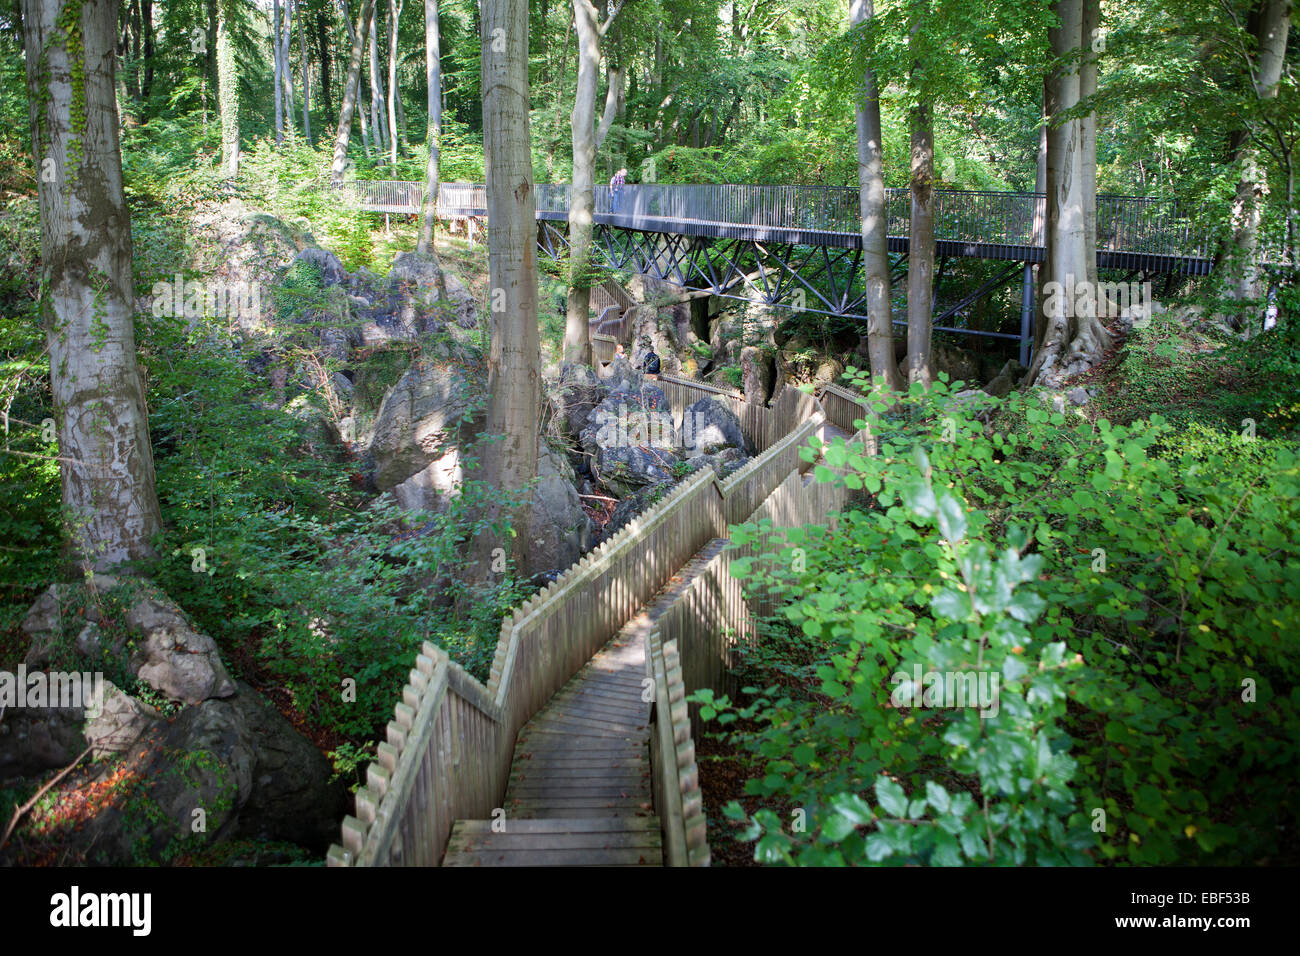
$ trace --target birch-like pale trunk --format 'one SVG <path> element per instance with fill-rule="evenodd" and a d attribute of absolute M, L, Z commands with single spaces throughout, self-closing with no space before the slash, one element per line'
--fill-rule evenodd
<path fill-rule="evenodd" d="M 1258 299 L 1261 293 L 1257 260 L 1259 233 L 1267 185 L 1261 162 L 1261 151 L 1248 132 L 1238 155 L 1240 170 L 1232 212 L 1233 232 L 1230 260 L 1231 276 L 1230 296 L 1238 300 Z M 1255 55 L 1248 57 L 1252 88 L 1260 101 L 1276 99 L 1285 60 L 1292 10 L 1292 0 L 1264 0 L 1260 5 Z"/>
<path fill-rule="evenodd" d="M 370 123 L 373 137 L 378 153 L 382 156 L 387 150 L 387 132 L 384 128 L 385 120 L 385 108 L 383 87 L 379 65 L 378 42 L 378 29 L 379 3 L 374 2 L 368 28 L 370 99 Z"/>
<path fill-rule="evenodd" d="M 300 6 L 296 18 L 300 51 L 300 58 L 303 80 L 303 108 L 302 112 L 305 138 L 309 147 L 312 143 L 310 117 L 310 106 L 311 92 L 310 69 L 304 24 L 305 15 Z"/>
<path fill-rule="evenodd" d="M 284 129 L 283 85 L 285 81 L 280 36 L 282 14 L 280 0 L 273 0 L 271 39 L 273 50 L 273 83 L 275 140 L 277 147 L 283 145 Z"/>
<path fill-rule="evenodd" d="M 437 0 L 424 0 L 426 28 L 426 74 L 428 86 L 428 147 L 429 153 L 426 166 L 425 195 L 420 236 L 416 251 L 427 254 L 433 252 L 433 239 L 437 221 L 437 201 L 440 184 L 439 158 L 442 121 L 442 106 L 440 48 L 440 35 Z"/>
<path fill-rule="evenodd" d="M 239 91 L 232 39 L 230 35 L 226 4 L 229 0 L 224 0 L 220 5 L 218 20 L 217 45 L 218 86 L 217 95 L 222 132 L 223 173 L 228 179 L 238 176 L 240 160 Z"/>
<path fill-rule="evenodd" d="M 540 347 L 538 321 L 535 203 L 529 128 L 528 17 L 526 0 L 484 0 L 482 7 L 481 53 L 484 145 L 488 210 L 491 338 L 488 362 L 487 434 L 494 438 L 483 445 L 484 477 L 490 485 L 516 497 L 536 475 L 538 448 L 538 414 L 540 398 Z M 521 564 L 527 565 L 528 533 L 520 533 L 513 538 L 511 547 Z"/>
<path fill-rule="evenodd" d="M 335 183 L 341 182 L 347 161 L 347 153 L 354 110 L 357 104 L 360 82 L 365 25 L 369 19 L 372 0 L 362 0 L 356 26 L 351 32 L 352 45 L 348 71 L 344 86 L 331 170 L 331 180 Z"/>
<path fill-rule="evenodd" d="M 867 346 L 873 382 L 894 391 L 902 390 L 903 381 L 894 353 L 891 280 L 887 244 L 887 209 L 883 163 L 883 138 L 877 82 L 873 70 L 868 66 L 864 71 L 856 110 L 857 152 L 864 273 L 868 311 Z M 850 11 L 851 24 L 855 26 L 869 21 L 874 14 L 872 0 L 852 0 Z"/>
<path fill-rule="evenodd" d="M 389 156 L 391 164 L 396 165 L 398 158 L 399 142 L 397 112 L 396 107 L 400 94 L 397 87 L 398 45 L 398 28 L 400 15 L 403 7 L 401 0 L 389 0 L 389 56 L 387 110 L 387 119 L 389 127 Z"/>
<path fill-rule="evenodd" d="M 124 195 L 115 91 L 115 32 L 118 8 L 116 0 L 82 0 L 68 32 L 56 24 L 69 5 L 61 0 L 21 0 L 33 155 L 37 171 L 53 167 L 55 177 L 38 176 L 41 241 L 40 309 L 47 336 L 52 396 L 57 419 L 63 511 L 68 525 L 68 548 L 71 559 L 100 571 L 156 555 L 152 538 L 162 530 L 142 377 L 136 358 L 130 212 Z"/>
<path fill-rule="evenodd" d="M 601 38 L 607 33 L 620 8 L 616 8 L 602 25 L 599 21 L 597 10 L 592 0 L 573 0 L 579 62 L 572 119 L 573 169 L 569 216 L 570 257 L 564 344 L 564 361 L 591 364 L 592 358 L 589 331 L 590 294 L 590 262 L 594 221 L 594 169 L 597 150 L 612 124 L 619 98 L 618 91 L 622 81 L 622 71 L 612 68 L 608 77 L 612 95 L 608 95 L 599 130 L 595 129 L 595 106 L 599 72 Z"/>
<path fill-rule="evenodd" d="M 1083 179 L 1085 263 L 1087 281 L 1097 303 L 1098 314 L 1107 305 L 1098 299 L 1097 244 L 1097 116 L 1094 108 L 1083 116 L 1080 121 L 1081 143 L 1081 166 Z M 1096 94 L 1098 83 L 1098 62 L 1104 43 L 1101 37 L 1101 0 L 1083 0 L 1082 15 L 1082 42 L 1085 52 L 1080 65 L 1080 96 L 1082 101 Z"/>
<path fill-rule="evenodd" d="M 928 103 L 920 103 L 910 111 L 911 141 L 910 194 L 911 198 L 908 273 L 908 316 L 906 369 L 908 381 L 929 385 L 933 378 L 931 366 L 931 335 L 935 254 L 934 231 L 934 155 L 932 110 Z"/>

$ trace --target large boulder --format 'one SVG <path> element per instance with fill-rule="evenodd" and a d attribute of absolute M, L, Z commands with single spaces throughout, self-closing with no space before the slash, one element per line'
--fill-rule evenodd
<path fill-rule="evenodd" d="M 87 746 L 82 734 L 85 713 L 81 707 L 18 707 L 10 705 L 5 707 L 0 723 L 0 787 L 13 778 L 31 776 L 67 766 Z"/>
<path fill-rule="evenodd" d="M 481 429 L 482 387 L 456 365 L 423 359 L 416 361 L 386 395 L 376 417 L 370 451 L 375 463 L 374 482 L 381 491 L 390 490 L 433 463 L 445 459 L 455 446 L 461 446 Z"/>
<path fill-rule="evenodd" d="M 607 389 L 591 366 L 567 362 L 562 365 L 558 382 L 551 391 L 551 400 L 555 416 L 565 434 L 575 440 L 587 426 L 592 413 L 605 398 Z"/>
<path fill-rule="evenodd" d="M 591 547 L 595 529 L 591 520 L 583 509 L 576 485 L 576 477 L 564 453 L 555 451 L 544 441 L 539 443 L 537 481 L 532 490 L 528 556 L 529 572 L 564 571 L 578 561 Z"/>
<path fill-rule="evenodd" d="M 678 464 L 681 442 L 668 400 L 661 389 L 652 383 L 642 383 L 637 389 L 620 380 L 601 404 L 593 410 L 580 437 L 581 446 L 588 456 L 593 476 L 610 491 L 621 497 L 649 484 L 671 479 Z"/>
<path fill-rule="evenodd" d="M 90 863 L 166 862 L 181 852 L 203 850 L 230 838 L 289 841 L 321 851 L 336 834 L 338 822 L 345 810 L 346 792 L 340 782 L 331 782 L 331 767 L 321 753 L 252 688 L 240 682 L 235 696 L 185 708 L 170 724 L 160 723 L 150 729 L 125 758 L 132 771 L 127 785 L 112 805 L 99 812 L 85 830 Z"/>
<path fill-rule="evenodd" d="M 234 694 L 234 685 L 221 659 L 214 639 L 195 629 L 181 609 L 157 588 L 145 581 L 130 581 L 107 575 L 95 575 L 89 582 L 76 585 L 53 584 L 30 609 L 23 625 L 32 640 L 25 662 L 29 667 L 103 667 L 109 658 L 125 657 L 129 673 L 173 700 L 191 703 Z M 119 643 L 106 647 L 101 632 L 101 607 L 119 609 L 134 648 L 127 654 Z"/>
<path fill-rule="evenodd" d="M 294 257 L 294 261 L 304 263 L 318 270 L 324 285 L 329 286 L 341 285 L 348 280 L 348 273 L 337 256 L 333 253 L 315 246 L 310 246 L 297 253 Z"/>
<path fill-rule="evenodd" d="M 719 398 L 709 396 L 701 399 L 684 409 L 681 430 L 683 455 L 689 459 L 699 455 L 710 455 L 729 447 L 739 449 L 743 455 L 751 450 L 744 436 L 739 419 L 728 404 Z"/>
<path fill-rule="evenodd" d="M 228 697 L 234 693 L 235 687 L 221 660 L 214 639 L 196 630 L 177 606 L 162 598 L 143 596 L 132 605 L 126 615 L 126 625 L 139 634 L 131 665 L 137 677 L 172 700 L 193 704 L 212 698 Z"/>

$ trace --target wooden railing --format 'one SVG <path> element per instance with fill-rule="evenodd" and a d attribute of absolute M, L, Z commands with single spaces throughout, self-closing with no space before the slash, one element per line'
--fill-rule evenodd
<path fill-rule="evenodd" d="M 676 573 L 711 540 L 724 536 L 729 525 L 744 520 L 791 472 L 806 469 L 798 450 L 825 420 L 814 398 L 790 388 L 770 409 L 748 406 L 724 390 L 680 379 L 663 380 L 683 409 L 697 397 L 720 396 L 741 406 L 742 419 L 761 454 L 721 482 L 709 468 L 687 478 L 658 504 L 582 559 L 556 581 L 504 618 L 486 688 L 430 644 L 424 645 L 356 801 L 356 815 L 344 820 L 342 843 L 329 849 L 330 865 L 434 865 L 440 861 L 455 819 L 487 819 L 503 799 L 518 730 Z"/>

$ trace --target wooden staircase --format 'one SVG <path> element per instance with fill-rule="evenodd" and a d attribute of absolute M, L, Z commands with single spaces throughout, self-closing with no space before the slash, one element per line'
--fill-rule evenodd
<path fill-rule="evenodd" d="M 454 823 L 442 866 L 469 866 L 664 865 L 660 819 L 654 815 L 649 748 L 651 698 L 646 663 L 646 640 L 661 615 L 678 599 L 727 542 L 716 538 L 697 555 L 519 731 L 504 806 L 493 820 L 459 820 Z"/>

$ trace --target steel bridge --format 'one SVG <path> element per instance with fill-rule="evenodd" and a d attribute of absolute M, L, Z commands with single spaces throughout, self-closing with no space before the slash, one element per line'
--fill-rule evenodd
<path fill-rule="evenodd" d="M 812 186 L 696 185 L 642 184 L 595 188 L 593 251 L 604 266 L 672 282 L 687 291 L 866 321 L 858 189 Z M 1019 342 L 1021 362 L 1028 362 L 1034 304 L 1033 265 L 1044 260 L 1043 231 L 1046 203 L 1043 194 L 997 191 L 936 190 L 935 233 L 936 283 L 951 259 L 962 257 L 1003 261 L 1007 265 L 974 292 L 934 317 L 934 329 Z M 1208 275 L 1214 266 L 1215 238 L 1195 224 L 1191 209 L 1177 201 L 1103 194 L 1097 200 L 1097 261 L 1100 268 L 1127 271 L 1124 282 L 1164 277 L 1166 292 L 1177 277 Z M 345 202 L 361 210 L 400 214 L 419 213 L 425 188 L 421 182 L 356 181 L 339 185 Z M 1018 332 L 957 327 L 943 324 L 966 313 L 977 301 L 1019 278 L 1022 284 L 1021 321 Z M 539 251 L 553 259 L 566 257 L 570 185 L 536 185 Z M 472 223 L 487 216 L 486 187 L 480 184 L 441 184 L 438 200 L 438 217 Z M 886 189 L 888 249 L 898 275 L 906 271 L 909 242 L 910 192 L 905 188 Z"/>

